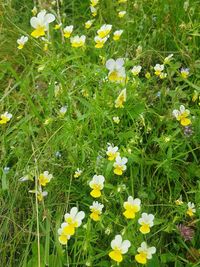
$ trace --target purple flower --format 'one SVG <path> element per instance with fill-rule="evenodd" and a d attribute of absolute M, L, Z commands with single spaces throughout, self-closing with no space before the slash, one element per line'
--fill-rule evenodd
<path fill-rule="evenodd" d="M 193 228 L 186 226 L 182 224 L 178 225 L 177 227 L 180 232 L 180 234 L 184 239 L 185 241 L 190 240 L 188 241 L 192 240 L 194 233 L 194 232 Z"/>
<path fill-rule="evenodd" d="M 185 126 L 184 129 L 184 135 L 188 137 L 190 137 L 193 133 L 193 131 L 191 127 L 189 126 Z"/>

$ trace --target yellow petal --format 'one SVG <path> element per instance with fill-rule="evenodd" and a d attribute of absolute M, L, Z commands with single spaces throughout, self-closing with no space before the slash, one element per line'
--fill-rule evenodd
<path fill-rule="evenodd" d="M 143 253 L 139 253 L 141 254 L 137 254 L 135 257 L 135 259 L 138 263 L 142 264 L 146 264 L 147 263 L 147 259 L 145 255 Z"/>
<path fill-rule="evenodd" d="M 38 27 L 38 28 L 34 30 L 31 34 L 31 36 L 32 36 L 36 38 L 41 37 L 39 36 L 44 36 L 45 34 L 45 28 L 43 27 Z"/>
<path fill-rule="evenodd" d="M 141 226 L 139 230 L 140 230 L 141 233 L 146 234 L 150 232 L 150 228 L 148 224 L 145 224 Z"/>
<path fill-rule="evenodd" d="M 75 231 L 75 229 L 74 225 L 70 224 L 69 225 L 63 228 L 63 233 L 66 235 L 74 235 Z"/>
<path fill-rule="evenodd" d="M 109 257 L 115 261 L 118 262 L 122 262 L 123 258 L 121 252 L 120 251 L 114 250 L 115 251 L 111 251 L 109 254 Z"/>
<path fill-rule="evenodd" d="M 95 221 L 99 221 L 100 219 L 100 217 L 98 213 L 94 212 L 93 211 L 90 215 L 90 218 Z"/>
<path fill-rule="evenodd" d="M 67 244 L 68 238 L 67 240 L 67 236 L 62 234 L 62 235 L 59 236 L 59 242 L 64 245 Z"/>
<path fill-rule="evenodd" d="M 133 212 L 134 211 L 129 209 L 127 210 L 122 214 L 128 219 L 132 219 L 135 218 L 135 213 Z"/>
<path fill-rule="evenodd" d="M 101 196 L 101 191 L 97 189 L 93 189 L 90 194 L 92 197 L 97 198 Z"/>
<path fill-rule="evenodd" d="M 182 126 L 187 126 L 191 124 L 191 120 L 187 118 L 182 118 L 181 121 L 180 121 Z"/>
<path fill-rule="evenodd" d="M 123 173 L 122 169 L 118 167 L 117 166 L 114 170 L 114 173 L 117 175 L 122 175 Z"/>

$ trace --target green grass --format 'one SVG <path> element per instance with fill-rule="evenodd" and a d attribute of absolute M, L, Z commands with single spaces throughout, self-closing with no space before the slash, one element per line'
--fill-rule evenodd
<path fill-rule="evenodd" d="M 37 267 L 88 266 L 97 267 L 118 266 L 107 256 L 111 249 L 110 243 L 117 234 L 123 234 L 123 238 L 131 241 L 132 245 L 120 266 L 124 267 L 141 266 L 133 259 L 142 241 L 146 240 L 148 244 L 157 248 L 157 253 L 148 262 L 147 267 L 196 267 L 200 266 L 199 242 L 200 190 L 199 144 L 200 136 L 200 101 L 193 102 L 192 97 L 195 90 L 200 94 L 199 21 L 199 1 L 191 0 L 187 12 L 183 7 L 184 1 L 180 0 L 144 0 L 136 1 L 128 0 L 126 4 L 118 4 L 116 0 L 100 0 L 98 14 L 92 27 L 88 30 L 84 29 L 84 23 L 91 18 L 88 1 L 75 0 L 59 2 L 61 18 L 64 26 L 73 24 L 75 29 L 73 34 L 86 35 L 86 48 L 72 48 L 68 40 L 62 43 L 61 34 L 50 25 L 51 44 L 48 51 L 43 52 L 43 42 L 30 36 L 32 29 L 29 22 L 32 15 L 33 1 L 6 0 L 1 3 L 0 24 L 1 33 L 0 52 L 1 59 L 0 70 L 0 114 L 9 111 L 14 117 L 5 125 L 0 125 L 0 158 L 1 164 L 0 175 L 1 179 L 0 200 L 1 205 L 0 218 L 0 254 L 1 266 L 10 267 Z M 120 57 L 127 57 L 126 68 L 129 78 L 126 85 L 127 99 L 123 109 L 116 109 L 113 104 L 123 87 L 104 80 L 108 73 L 103 62 L 111 58 L 116 59 Z M 148 235 L 144 236 L 140 233 L 137 221 L 140 215 L 133 220 L 127 220 L 123 215 L 123 204 L 129 195 L 142 200 L 142 212 L 155 214 L 155 224 Z M 76 205 L 87 214 L 83 223 L 66 247 L 59 244 L 57 231 L 64 219 L 64 213 Z M 89 207 L 94 200 L 90 195 L 90 188 L 88 184 L 95 173 L 105 175 L 106 180 L 102 196 L 98 201 L 105 204 L 100 222 L 91 221 Z M 36 185 L 31 181 L 20 183 L 19 178 L 28 173 L 35 177 L 46 170 L 53 174 L 54 178 L 46 187 L 48 195 L 37 209 L 35 195 L 28 192 Z M 93 40 L 96 32 L 105 23 L 112 24 L 114 29 L 124 29 L 120 42 L 114 42 L 111 37 L 102 49 L 95 49 Z M 121 176 L 116 176 L 113 172 L 112 164 L 106 157 L 107 143 L 112 143 L 119 147 L 120 154 L 128 158 L 127 171 Z M 189 137 L 184 135 L 184 128 L 172 115 L 172 111 L 181 105 L 185 105 L 191 112 L 193 134 Z M 167 78 L 162 80 L 155 76 L 153 68 L 157 63 L 162 64 L 163 59 L 172 52 L 175 58 L 166 68 Z M 180 223 L 192 226 L 195 232 L 192 241 L 184 241 L 176 227 Z M 45 9 L 58 16 L 58 9 L 48 1 L 44 1 L 42 8 L 37 4 L 38 10 Z M 186 206 L 189 201 L 194 203 L 197 211 L 193 219 L 186 215 Z M 22 50 L 18 50 L 16 40 L 22 35 L 29 35 L 29 40 Z M 142 72 L 134 80 L 130 70 L 135 65 L 142 65 Z M 185 80 L 180 77 L 180 67 L 190 67 L 190 77 Z M 72 176 L 78 167 L 84 172 L 78 180 Z M 126 16 L 120 20 L 117 16 L 117 10 L 127 10 Z M 64 117 L 59 116 L 59 109 L 67 104 L 68 108 Z M 176 207 L 175 202 L 181 194 L 185 205 Z M 63 91 L 55 98 L 56 83 Z M 118 125 L 113 122 L 113 116 L 119 116 L 121 121 Z M 145 75 L 147 71 L 151 72 L 151 78 L 146 80 Z M 139 45 L 143 48 L 141 53 L 135 53 Z M 60 159 L 54 155 L 58 150 L 61 154 Z M 11 168 L 7 174 L 3 169 L 7 166 Z M 50 118 L 51 122 L 45 126 L 45 121 Z M 41 260 L 38 264 L 38 250 Z M 38 246 L 38 230 L 40 243 Z"/>

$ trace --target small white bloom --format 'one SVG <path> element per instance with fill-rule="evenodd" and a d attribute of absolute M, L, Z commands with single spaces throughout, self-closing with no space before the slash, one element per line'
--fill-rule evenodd
<path fill-rule="evenodd" d="M 141 71 L 142 67 L 139 65 L 135 66 L 134 66 L 131 71 L 134 76 L 137 76 Z"/>
<path fill-rule="evenodd" d="M 27 41 L 28 41 L 28 37 L 26 36 L 21 36 L 17 41 L 18 45 L 18 49 L 22 49 Z"/>
<path fill-rule="evenodd" d="M 79 227 L 82 223 L 82 221 L 85 217 L 85 213 L 82 211 L 78 211 L 78 208 L 77 207 L 73 207 L 72 209 L 71 207 L 70 213 L 66 213 L 64 216 L 66 222 L 70 224 L 75 224 L 75 227 Z"/>

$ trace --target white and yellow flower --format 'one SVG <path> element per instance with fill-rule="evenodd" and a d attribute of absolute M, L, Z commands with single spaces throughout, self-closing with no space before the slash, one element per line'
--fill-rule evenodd
<path fill-rule="evenodd" d="M 106 67 L 109 71 L 108 75 L 108 79 L 112 82 L 118 83 L 122 83 L 125 82 L 126 77 L 125 68 L 123 67 L 124 63 L 124 59 L 123 58 L 119 58 L 115 61 L 114 59 L 110 59 L 106 61 Z"/>
<path fill-rule="evenodd" d="M 126 164 L 128 161 L 129 160 L 125 157 L 122 158 L 118 155 L 115 160 L 115 163 L 113 165 L 114 169 L 114 173 L 117 175 L 122 175 L 125 170 L 127 169 Z"/>
<path fill-rule="evenodd" d="M 116 146 L 114 146 L 110 144 L 109 145 L 107 149 L 106 153 L 108 157 L 108 160 L 111 161 L 115 160 L 116 157 L 120 155 L 120 153 L 118 151 L 118 147 Z"/>
<path fill-rule="evenodd" d="M 137 76 L 141 71 L 142 67 L 139 65 L 135 66 L 134 66 L 131 71 L 134 76 Z"/>
<path fill-rule="evenodd" d="M 12 116 L 12 114 L 7 112 L 7 110 L 5 113 L 1 114 L 0 119 L 0 124 L 5 124 L 11 120 Z"/>
<path fill-rule="evenodd" d="M 113 119 L 114 123 L 119 124 L 120 120 L 121 119 L 117 116 L 114 116 Z"/>
<path fill-rule="evenodd" d="M 90 181 L 89 185 L 92 190 L 90 194 L 92 197 L 97 198 L 101 196 L 101 190 L 103 189 L 104 185 L 104 183 L 105 179 L 103 175 L 94 175 L 92 180 Z"/>
<path fill-rule="evenodd" d="M 154 225 L 154 215 L 152 214 L 142 213 L 142 215 L 140 219 L 139 218 L 138 222 L 141 226 L 140 229 L 139 229 L 142 234 L 146 234 L 150 232 L 150 228 Z"/>
<path fill-rule="evenodd" d="M 90 5 L 94 7 L 99 3 L 99 0 L 90 0 Z"/>
<path fill-rule="evenodd" d="M 63 30 L 63 34 L 65 38 L 69 38 L 71 35 L 73 31 L 74 26 L 72 25 L 68 26 L 66 26 Z"/>
<path fill-rule="evenodd" d="M 100 215 L 102 214 L 102 210 L 104 207 L 104 205 L 96 201 L 94 201 L 92 205 L 90 207 L 91 215 L 90 213 L 90 218 L 95 221 L 99 221 L 100 219 Z"/>
<path fill-rule="evenodd" d="M 77 48 L 77 47 L 81 47 L 85 45 L 86 37 L 85 35 L 80 36 L 80 38 L 77 34 L 76 36 L 70 38 L 71 46 Z"/>
<path fill-rule="evenodd" d="M 92 14 L 92 15 L 94 18 L 97 14 L 97 8 L 93 7 L 95 6 L 90 6 L 90 10 Z"/>
<path fill-rule="evenodd" d="M 188 118 L 186 118 L 190 115 L 190 111 L 187 109 L 185 109 L 184 105 L 181 105 L 180 108 L 180 110 L 174 109 L 176 110 L 173 110 L 172 114 L 179 122 L 180 120 L 181 125 L 183 126 L 187 126 L 191 124 L 191 120 Z"/>
<path fill-rule="evenodd" d="M 188 208 L 186 214 L 190 216 L 191 217 L 195 216 L 194 215 L 194 213 L 196 213 L 196 211 L 195 204 L 191 202 L 190 202 L 187 204 Z"/>
<path fill-rule="evenodd" d="M 67 223 L 62 223 L 61 228 L 58 229 L 59 241 L 62 245 L 66 245 L 71 236 L 67 234 L 65 234 L 65 230 L 64 230 L 66 226 Z"/>
<path fill-rule="evenodd" d="M 80 177 L 83 171 L 78 168 L 77 169 L 74 174 L 74 178 L 76 178 Z"/>
<path fill-rule="evenodd" d="M 119 95 L 115 101 L 115 108 L 122 108 L 125 106 L 123 105 L 126 101 L 126 88 L 122 90 Z"/>
<path fill-rule="evenodd" d="M 87 20 L 89 21 L 85 22 L 85 28 L 87 29 L 91 28 L 92 24 L 93 24 L 94 20 Z"/>
<path fill-rule="evenodd" d="M 160 76 L 159 74 L 160 79 L 165 79 L 167 77 L 167 73 L 161 72 Z"/>
<path fill-rule="evenodd" d="M 103 38 L 107 36 L 110 32 L 112 28 L 112 25 L 108 24 L 105 24 L 101 26 L 101 27 L 97 32 L 98 36 L 101 38 Z"/>
<path fill-rule="evenodd" d="M 45 35 L 45 33 L 48 29 L 49 28 L 49 24 L 55 20 L 55 16 L 53 14 L 47 13 L 46 14 L 46 10 L 42 10 L 42 11 L 38 13 L 37 17 L 32 17 L 30 21 L 31 26 L 35 29 L 31 34 L 33 37 L 37 38 Z"/>
<path fill-rule="evenodd" d="M 118 13 L 118 17 L 121 18 L 122 18 L 126 15 L 126 11 L 119 11 Z"/>
<path fill-rule="evenodd" d="M 182 68 L 180 72 L 181 76 L 183 79 L 187 79 L 189 75 L 189 68 Z"/>
<path fill-rule="evenodd" d="M 45 198 L 48 194 L 48 192 L 46 191 L 42 191 L 42 189 L 40 189 L 37 193 L 37 197 L 40 202 L 44 199 L 44 196 Z"/>
<path fill-rule="evenodd" d="M 183 204 L 182 197 L 181 195 L 176 201 L 175 199 L 175 203 L 178 207 L 179 206 Z"/>
<path fill-rule="evenodd" d="M 113 39 L 114 41 L 118 41 L 120 38 L 123 32 L 123 30 L 116 30 L 113 34 Z"/>
<path fill-rule="evenodd" d="M 137 249 L 138 253 L 135 257 L 135 259 L 138 263 L 142 264 L 146 264 L 148 260 L 152 258 L 152 255 L 156 253 L 156 248 L 154 247 L 148 247 L 146 242 L 142 242 L 140 247 Z"/>
<path fill-rule="evenodd" d="M 164 64 L 169 64 L 173 57 L 173 54 L 171 54 L 165 58 L 164 59 L 163 65 Z"/>
<path fill-rule="evenodd" d="M 82 223 L 82 221 L 85 217 L 85 213 L 82 211 L 78 211 L 78 209 L 77 207 L 73 207 L 72 209 L 71 207 L 70 213 L 66 213 L 64 216 L 66 224 L 65 222 L 64 224 L 63 231 L 65 235 L 74 235 L 75 231 L 75 228 L 79 228 Z"/>
<path fill-rule="evenodd" d="M 107 40 L 109 36 L 107 37 L 102 38 L 98 36 L 95 36 L 94 40 L 96 44 L 95 47 L 96 48 L 102 48 Z"/>
<path fill-rule="evenodd" d="M 130 248 L 131 244 L 129 240 L 122 240 L 122 236 L 120 235 L 116 235 L 114 239 L 111 242 L 111 246 L 112 250 L 109 254 L 109 257 L 113 260 L 119 263 L 123 261 L 123 254 L 125 254 L 127 253 L 129 248 Z"/>
<path fill-rule="evenodd" d="M 17 40 L 18 48 L 19 49 L 23 49 L 23 48 L 25 44 L 28 40 L 28 37 L 26 36 L 22 36 Z"/>
<path fill-rule="evenodd" d="M 40 185 L 42 186 L 46 186 L 46 184 L 50 182 L 53 177 L 53 176 L 51 173 L 50 175 L 48 171 L 45 171 L 39 175 L 38 180 Z"/>
<path fill-rule="evenodd" d="M 155 72 L 154 72 L 156 76 L 160 76 L 162 72 L 164 69 L 164 65 L 162 64 L 163 65 L 159 64 L 156 64 L 154 67 Z"/>
<path fill-rule="evenodd" d="M 57 30 L 61 28 L 62 24 L 63 23 L 58 23 L 60 24 L 56 24 L 54 27 L 55 30 Z"/>
<path fill-rule="evenodd" d="M 59 112 L 60 116 L 64 116 L 67 111 L 67 106 L 64 106 L 60 108 Z"/>
<path fill-rule="evenodd" d="M 140 211 L 141 207 L 141 200 L 139 198 L 133 199 L 133 197 L 131 196 L 129 196 L 127 201 L 123 203 L 125 204 L 123 206 L 125 210 L 126 211 L 122 214 L 128 219 L 133 219 L 135 218 L 135 214 Z"/>

